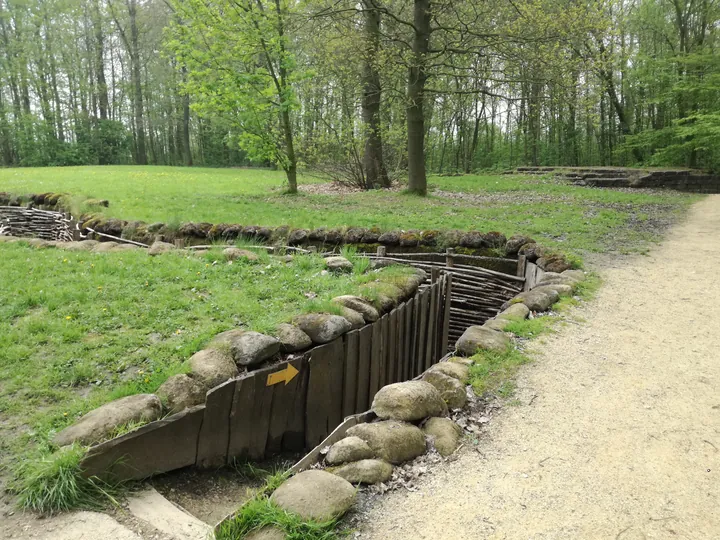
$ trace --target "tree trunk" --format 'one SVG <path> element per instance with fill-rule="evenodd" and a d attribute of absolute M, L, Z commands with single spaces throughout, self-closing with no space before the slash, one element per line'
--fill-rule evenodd
<path fill-rule="evenodd" d="M 105 77 L 104 50 L 104 42 L 105 40 L 102 25 L 102 20 L 98 0 L 95 0 L 93 7 L 93 23 L 95 34 L 94 53 L 95 51 L 95 68 L 99 114 L 101 120 L 107 120 L 109 104 L 107 83 Z"/>
<path fill-rule="evenodd" d="M 381 99 L 381 88 L 380 75 L 376 66 L 379 47 L 380 25 L 381 19 L 379 10 L 373 8 L 372 0 L 363 0 L 363 6 L 365 41 L 365 53 L 362 77 L 363 90 L 362 103 L 362 117 L 366 132 L 366 136 L 363 160 L 367 188 L 371 189 L 378 185 L 382 187 L 390 187 L 390 182 L 383 156 L 380 113 Z"/>
<path fill-rule="evenodd" d="M 425 158 L 424 92 L 427 79 L 426 68 L 426 57 L 429 49 L 430 27 L 430 0 L 414 0 L 414 32 L 412 44 L 413 56 L 409 71 L 407 97 L 408 101 L 407 110 L 408 158 L 409 191 L 421 195 L 427 195 L 427 184 Z"/>
<path fill-rule="evenodd" d="M 127 0 L 130 29 L 130 44 L 131 74 L 133 93 L 134 119 L 136 134 L 136 161 L 138 165 L 147 165 L 147 158 L 146 142 L 143 111 L 144 109 L 141 76 L 141 70 L 139 54 L 139 35 L 136 16 L 137 10 L 137 0 Z"/>

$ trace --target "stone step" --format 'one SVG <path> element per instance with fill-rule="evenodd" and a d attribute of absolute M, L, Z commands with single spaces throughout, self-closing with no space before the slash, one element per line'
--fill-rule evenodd
<path fill-rule="evenodd" d="M 147 488 L 129 497 L 127 506 L 129 511 L 134 517 L 147 523 L 159 531 L 176 540 L 205 540 L 213 538 L 213 528 L 169 501 L 152 487 Z"/>

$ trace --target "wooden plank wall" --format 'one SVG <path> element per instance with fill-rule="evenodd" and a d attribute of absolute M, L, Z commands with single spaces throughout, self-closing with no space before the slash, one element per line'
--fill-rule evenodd
<path fill-rule="evenodd" d="M 171 447 L 182 440 L 182 452 L 169 451 L 167 456 L 153 455 L 152 470 L 126 471 L 127 478 L 138 478 L 158 472 L 165 472 L 194 463 L 200 467 L 215 467 L 238 460 L 261 460 L 278 453 L 302 451 L 316 447 L 347 419 L 368 410 L 377 391 L 384 385 L 414 378 L 442 359 L 448 344 L 448 323 L 450 316 L 451 275 L 434 272 L 431 284 L 422 286 L 415 296 L 383 316 L 376 322 L 350 332 L 329 343 L 314 348 L 302 355 L 278 364 L 262 368 L 221 384 L 207 392 L 206 404 L 143 427 L 138 431 L 97 446 L 93 454 L 93 461 L 105 467 L 108 460 L 117 461 L 116 453 L 122 450 L 131 464 L 147 459 L 147 451 L 166 440 Z M 269 376 L 285 370 L 291 365 L 297 372 L 290 380 Z"/>
<path fill-rule="evenodd" d="M 213 407 L 215 414 L 223 407 L 228 410 L 229 423 L 221 422 L 214 418 L 205 420 L 207 426 L 214 428 L 202 430 L 200 446 L 203 450 L 197 465 L 214 465 L 223 460 L 244 459 L 258 460 L 283 451 L 294 451 L 316 447 L 347 417 L 368 410 L 377 391 L 387 384 L 412 379 L 441 359 L 447 349 L 449 312 L 449 295 L 452 289 L 452 276 L 438 273 L 433 283 L 422 287 L 415 296 L 381 317 L 377 322 L 350 332 L 328 344 L 315 347 L 305 355 L 290 362 L 299 373 L 292 381 L 268 386 L 268 375 L 288 368 L 286 362 L 252 372 L 208 392 L 208 403 L 218 404 Z"/>

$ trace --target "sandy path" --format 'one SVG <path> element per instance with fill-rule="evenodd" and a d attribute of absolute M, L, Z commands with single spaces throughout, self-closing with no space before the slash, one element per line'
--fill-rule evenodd
<path fill-rule="evenodd" d="M 602 270 L 605 283 L 597 299 L 574 314 L 587 320 L 583 325 L 570 324 L 536 347 L 538 361 L 523 371 L 518 382 L 521 406 L 507 408 L 494 419 L 476 450 L 463 451 L 458 459 L 425 479 L 417 492 L 392 493 L 376 505 L 364 519 L 360 537 L 385 540 L 528 539 L 720 539 L 720 247 L 720 196 L 713 196 L 695 205 L 688 220 L 674 229 L 663 244 L 646 256 Z"/>

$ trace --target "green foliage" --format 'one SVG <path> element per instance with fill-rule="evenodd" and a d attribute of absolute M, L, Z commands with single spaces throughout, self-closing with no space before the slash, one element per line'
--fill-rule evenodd
<path fill-rule="evenodd" d="M 117 500 L 126 487 L 122 484 L 106 482 L 96 477 L 86 477 L 81 474 L 80 461 L 85 453 L 85 449 L 73 446 L 35 460 L 24 463 L 19 474 L 21 488 L 19 494 L 19 503 L 22 508 L 43 514 L 53 514 L 75 509 L 85 509 L 96 510 L 104 508 L 110 504 L 117 505 Z"/>

